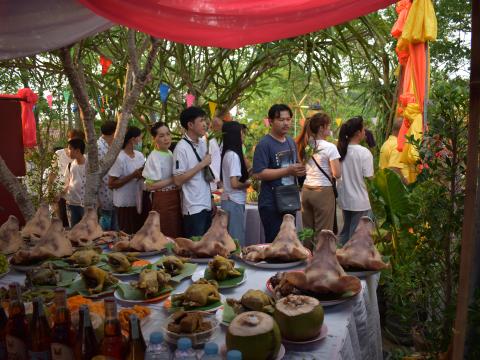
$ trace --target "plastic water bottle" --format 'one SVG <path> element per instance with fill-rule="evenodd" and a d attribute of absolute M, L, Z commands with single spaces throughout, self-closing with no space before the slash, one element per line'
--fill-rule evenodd
<path fill-rule="evenodd" d="M 153 332 L 150 336 L 149 344 L 146 350 L 145 355 L 145 360 L 170 360 L 171 358 L 170 350 L 168 346 L 164 341 L 162 333 L 158 332 Z"/>
<path fill-rule="evenodd" d="M 218 353 L 218 345 L 213 342 L 209 342 L 205 344 L 204 349 L 204 354 L 201 358 L 201 360 L 222 360 L 222 358 Z"/>
<path fill-rule="evenodd" d="M 242 353 L 238 350 L 231 350 L 227 352 L 227 360 L 242 360 Z"/>
<path fill-rule="evenodd" d="M 192 347 L 192 343 L 190 339 L 188 338 L 183 337 L 177 340 L 177 349 L 174 354 L 174 360 L 197 360 L 196 352 L 195 351 Z"/>

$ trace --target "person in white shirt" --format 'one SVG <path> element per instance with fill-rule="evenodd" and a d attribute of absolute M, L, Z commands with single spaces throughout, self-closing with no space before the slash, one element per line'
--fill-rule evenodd
<path fill-rule="evenodd" d="M 180 192 L 173 182 L 173 154 L 169 149 L 172 143 L 172 139 L 170 131 L 166 124 L 162 122 L 157 122 L 152 126 L 150 131 L 155 143 L 155 148 L 148 157 L 142 174 L 145 180 L 146 190 L 152 192 L 152 210 L 157 211 L 160 215 L 160 219 L 161 231 L 167 236 L 174 238 L 182 236 L 182 218 Z"/>
<path fill-rule="evenodd" d="M 62 148 L 55 151 L 55 155 L 52 164 L 52 170 L 49 175 L 48 182 L 48 186 L 51 188 L 54 182 L 58 180 L 60 184 L 60 189 L 64 190 L 65 184 L 64 174 L 68 164 L 72 161 L 67 152 L 69 148 Z M 69 225 L 68 217 L 67 213 L 65 195 L 62 193 L 56 200 L 55 212 L 57 216 L 62 222 L 64 227 L 68 227 Z M 84 134 L 81 130 L 75 129 L 70 129 L 67 133 L 67 141 L 76 138 L 80 139 L 85 140 Z"/>
<path fill-rule="evenodd" d="M 302 131 L 297 140 L 298 151 L 300 160 L 306 164 L 306 178 L 303 185 L 302 192 L 302 220 L 304 228 L 310 228 L 314 230 L 316 234 L 324 229 L 329 230 L 334 230 L 336 207 L 336 199 L 334 187 L 335 180 L 341 177 L 340 156 L 336 146 L 326 140 L 330 133 L 330 129 L 331 119 L 325 112 L 318 112 L 306 120 Z M 314 247 L 314 243 L 310 241 L 305 244 L 311 249 Z M 310 150 L 314 151 L 313 155 Z"/>
<path fill-rule="evenodd" d="M 109 177 L 108 172 L 103 178 L 100 185 L 98 193 L 99 211 L 100 217 L 99 222 L 103 230 L 107 231 L 111 230 L 118 231 L 118 221 L 116 212 L 113 203 L 113 191 L 108 186 Z M 99 161 L 102 160 L 107 153 L 111 144 L 112 144 L 114 138 L 114 134 L 116 130 L 116 121 L 106 121 L 101 126 L 101 137 L 97 140 L 98 156 Z"/>
<path fill-rule="evenodd" d="M 214 206 L 209 183 L 214 178 L 209 167 L 211 163 L 211 155 L 207 153 L 207 146 L 206 141 L 201 138 L 205 135 L 206 129 L 206 112 L 200 108 L 192 106 L 182 111 L 180 115 L 180 120 L 182 127 L 186 130 L 185 134 L 175 147 L 173 154 L 173 179 L 176 186 L 181 187 L 182 201 L 183 226 L 184 236 L 188 238 L 195 236 L 203 236 L 210 226 L 213 214 Z"/>
<path fill-rule="evenodd" d="M 65 195 L 68 218 L 70 228 L 76 225 L 82 218 L 84 214 L 84 201 L 86 178 L 86 159 L 84 155 L 85 149 L 85 142 L 81 139 L 76 138 L 68 141 L 68 154 L 72 161 L 68 164 L 64 174 L 65 184 Z"/>
<path fill-rule="evenodd" d="M 371 215 L 371 208 L 367 188 L 365 182 L 365 178 L 370 178 L 374 176 L 373 157 L 371 153 L 367 148 L 360 145 L 365 136 L 365 130 L 362 117 L 358 116 L 350 119 L 341 126 L 337 145 L 340 156 L 340 160 L 342 169 L 342 176 L 339 182 L 338 190 L 339 192 L 339 204 L 343 212 L 344 224 L 343 228 L 339 236 L 341 244 L 345 244 L 353 234 L 361 217 Z"/>
<path fill-rule="evenodd" d="M 222 142 L 222 128 L 224 121 L 218 116 L 213 118 L 211 126 L 212 131 L 208 143 L 209 153 L 212 157 L 212 161 L 210 167 L 216 180 L 210 183 L 211 190 L 214 191 L 221 187 L 220 173 L 221 171 Z"/>
<path fill-rule="evenodd" d="M 222 128 L 223 138 L 223 146 L 221 162 L 221 179 L 223 183 L 224 189 L 222 196 L 221 207 L 229 214 L 228 231 L 233 238 L 238 240 L 241 246 L 245 246 L 245 214 L 246 190 L 250 185 L 248 170 L 244 157 L 242 149 L 243 138 L 242 137 L 242 127 L 238 122 L 234 121 L 224 123 Z"/>
<path fill-rule="evenodd" d="M 137 199 L 143 195 L 143 181 L 142 174 L 145 158 L 143 154 L 136 149 L 141 148 L 142 138 L 141 130 L 137 127 L 132 126 L 127 129 L 122 149 L 115 162 L 109 171 L 109 186 L 113 191 L 113 203 L 117 211 L 118 217 L 119 229 L 129 234 L 134 234 L 140 229 L 144 222 L 145 218 L 145 214 L 137 212 Z"/>

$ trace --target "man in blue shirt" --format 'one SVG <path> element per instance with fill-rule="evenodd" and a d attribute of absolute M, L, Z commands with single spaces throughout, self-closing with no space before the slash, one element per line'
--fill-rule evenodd
<path fill-rule="evenodd" d="M 292 125 L 292 111 L 286 104 L 275 104 L 269 110 L 268 115 L 270 126 L 270 133 L 262 138 L 256 147 L 253 160 L 253 173 L 255 178 L 261 180 L 261 185 L 259 197 L 259 211 L 265 234 L 266 242 L 271 243 L 275 238 L 279 231 L 284 216 L 277 209 L 274 194 L 274 187 L 282 185 L 290 185 L 295 183 L 295 177 L 304 176 L 306 171 L 304 165 L 298 163 L 298 158 L 295 141 L 287 135 Z"/>

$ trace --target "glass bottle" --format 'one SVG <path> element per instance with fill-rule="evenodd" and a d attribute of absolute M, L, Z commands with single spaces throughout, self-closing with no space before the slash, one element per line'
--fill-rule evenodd
<path fill-rule="evenodd" d="M 28 359 L 27 345 L 28 341 L 28 324 L 25 315 L 25 308 L 21 298 L 21 289 L 19 283 L 11 283 L 9 286 L 9 296 L 10 300 L 9 307 L 9 316 L 6 329 L 6 344 L 8 357 L 9 359 L 24 360 Z"/>
<path fill-rule="evenodd" d="M 74 358 L 73 351 L 75 340 L 75 335 L 72 328 L 71 321 L 71 316 L 66 304 L 66 289 L 55 289 L 55 305 L 54 324 L 52 330 L 52 337 L 51 350 L 52 360 L 66 360 Z"/>
<path fill-rule="evenodd" d="M 0 359 L 7 359 L 6 340 L 6 330 L 8 318 L 4 309 L 3 306 L 0 306 Z"/>
<path fill-rule="evenodd" d="M 79 311 L 79 332 L 77 337 L 77 341 L 74 347 L 74 356 L 76 360 L 91 360 L 94 356 L 98 354 L 98 344 L 96 336 L 92 325 L 88 305 L 81 305 Z"/>
<path fill-rule="evenodd" d="M 30 325 L 30 329 L 29 356 L 30 360 L 50 360 L 51 330 L 44 310 L 43 299 L 40 297 L 36 297 L 33 301 L 33 313 Z"/>
<path fill-rule="evenodd" d="M 124 345 L 123 336 L 121 332 L 121 326 L 117 316 L 117 308 L 116 304 L 115 299 L 111 298 L 104 300 L 105 309 L 105 313 L 104 336 L 101 347 L 101 354 L 105 356 L 111 357 L 113 359 L 122 360 L 124 357 Z"/>
<path fill-rule="evenodd" d="M 127 360 L 144 360 L 145 354 L 146 346 L 141 330 L 138 317 L 133 313 L 130 317 L 130 330 L 128 346 Z"/>

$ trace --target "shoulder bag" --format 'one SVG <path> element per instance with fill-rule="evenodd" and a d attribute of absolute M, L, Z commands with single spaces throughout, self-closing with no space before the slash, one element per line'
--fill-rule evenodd
<path fill-rule="evenodd" d="M 274 187 L 274 195 L 277 211 L 283 215 L 287 213 L 295 214 L 301 207 L 300 195 L 298 186 L 297 177 L 294 175 L 295 183 L 290 185 L 282 185 Z M 289 146 L 290 150 L 290 158 L 294 164 L 293 157 L 293 151 L 288 138 L 286 140 Z"/>
<path fill-rule="evenodd" d="M 209 183 L 214 181 L 215 179 L 214 175 L 210 167 L 211 166 L 206 166 L 203 170 L 204 177 L 207 182 Z M 185 140 L 191 147 L 198 161 L 201 162 L 202 160 L 198 154 L 194 146 L 191 141 L 190 141 L 184 137 L 183 140 Z"/>

